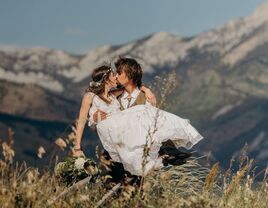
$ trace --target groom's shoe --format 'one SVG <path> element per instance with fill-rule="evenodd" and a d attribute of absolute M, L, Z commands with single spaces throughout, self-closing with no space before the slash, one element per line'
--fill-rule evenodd
<path fill-rule="evenodd" d="M 186 158 L 184 159 L 191 157 L 192 155 L 193 154 L 189 152 L 185 149 L 186 150 L 183 150 L 176 148 L 175 144 L 170 140 L 167 141 L 162 143 L 162 147 L 161 145 L 159 152 L 159 156 L 163 155 L 167 155 L 171 157 L 171 156 L 179 158 Z"/>
<path fill-rule="evenodd" d="M 159 151 L 159 156 L 164 156 L 163 159 L 163 165 L 166 166 L 169 164 L 177 166 L 177 165 L 181 165 L 186 163 L 186 159 L 192 156 L 192 153 L 184 151 L 177 149 L 173 143 L 170 141 L 162 145 Z"/>
<path fill-rule="evenodd" d="M 163 164 L 164 166 L 168 166 L 169 164 L 172 165 L 177 166 L 182 165 L 186 163 L 186 159 L 180 158 L 167 158 L 163 159 Z"/>
<path fill-rule="evenodd" d="M 159 151 L 159 156 L 166 155 L 170 157 L 181 158 L 182 160 L 182 158 L 186 159 L 192 156 L 192 153 L 180 150 L 175 147 L 171 147 L 161 146 L 160 150 Z"/>

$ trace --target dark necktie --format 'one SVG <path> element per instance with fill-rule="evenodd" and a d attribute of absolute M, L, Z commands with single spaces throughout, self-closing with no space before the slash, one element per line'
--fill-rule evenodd
<path fill-rule="evenodd" d="M 127 108 L 131 107 L 130 106 L 131 100 L 133 98 L 129 97 L 131 98 L 127 98 L 128 102 Z"/>

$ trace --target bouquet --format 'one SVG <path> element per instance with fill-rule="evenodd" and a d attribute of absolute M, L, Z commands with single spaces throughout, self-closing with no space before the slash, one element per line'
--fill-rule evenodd
<path fill-rule="evenodd" d="M 88 158 L 84 157 L 66 157 L 63 162 L 59 162 L 56 166 L 55 169 L 55 173 L 56 177 L 59 181 L 59 182 L 68 186 L 69 186 L 89 176 L 93 177 L 89 180 L 92 182 L 96 182 L 100 174 L 100 173 L 99 169 L 94 161 Z"/>

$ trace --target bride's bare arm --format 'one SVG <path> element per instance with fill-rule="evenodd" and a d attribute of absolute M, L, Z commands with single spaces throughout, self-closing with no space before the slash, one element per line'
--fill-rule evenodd
<path fill-rule="evenodd" d="M 81 149 L 81 141 L 83 134 L 85 123 L 87 122 L 88 114 L 90 107 L 92 103 L 92 99 L 91 95 L 87 93 L 83 96 L 82 101 L 80 108 L 79 116 L 77 122 L 76 131 L 75 144 L 73 154 L 73 156 L 78 157 L 83 155 L 83 151 Z"/>
<path fill-rule="evenodd" d="M 140 89 L 143 93 L 144 91 L 147 100 L 151 105 L 156 106 L 156 98 L 153 92 L 148 88 L 142 85 Z"/>

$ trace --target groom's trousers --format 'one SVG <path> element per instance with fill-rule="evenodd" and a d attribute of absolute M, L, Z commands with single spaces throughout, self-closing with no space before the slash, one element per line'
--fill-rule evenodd
<path fill-rule="evenodd" d="M 129 185 L 139 185 L 141 177 L 139 176 L 133 175 L 127 171 L 125 171 L 122 163 L 117 162 L 113 161 L 109 154 L 105 149 L 102 154 L 102 157 L 109 163 L 106 163 L 107 170 L 106 170 L 108 175 L 109 175 L 112 177 L 110 181 L 111 182 L 118 183 L 123 182 L 121 183 L 126 183 Z"/>

